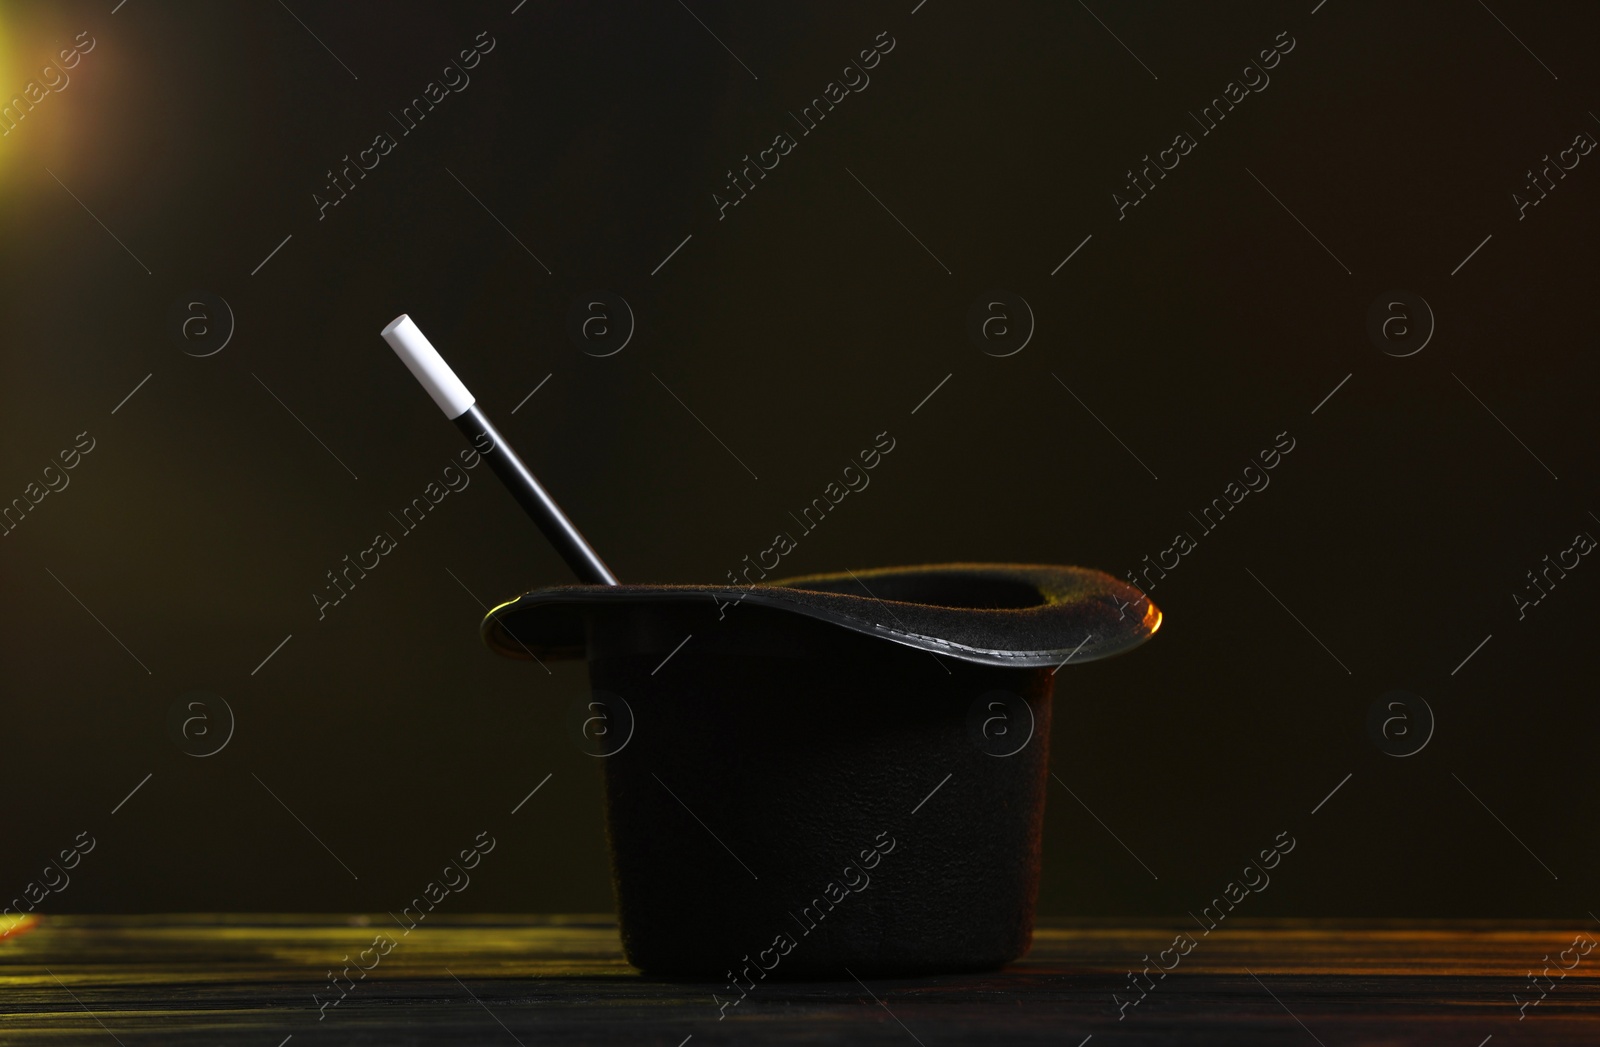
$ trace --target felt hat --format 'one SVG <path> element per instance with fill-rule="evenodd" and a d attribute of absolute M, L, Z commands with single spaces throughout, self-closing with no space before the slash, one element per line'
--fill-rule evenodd
<path fill-rule="evenodd" d="M 1059 668 L 1126 652 L 1155 634 L 1162 616 L 1140 591 L 1099 571 L 1065 566 L 950 564 L 813 575 L 753 586 L 573 585 L 538 589 L 494 608 L 481 624 L 488 645 L 510 658 L 587 658 L 591 689 L 568 710 L 587 754 L 603 758 L 607 828 L 622 943 L 629 962 L 651 974 L 719 979 L 722 1011 L 741 1002 L 768 979 L 892 976 L 992 969 L 1019 958 L 1029 948 L 1038 885 L 1053 692 Z"/>

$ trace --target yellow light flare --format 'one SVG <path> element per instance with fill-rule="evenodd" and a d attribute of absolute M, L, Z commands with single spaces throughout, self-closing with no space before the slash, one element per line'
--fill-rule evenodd
<path fill-rule="evenodd" d="M 29 914 L 0 915 L 0 944 L 19 936 L 37 925 L 39 921 L 37 916 Z"/>
<path fill-rule="evenodd" d="M 84 71 L 98 64 L 101 54 L 91 55 L 99 43 L 92 31 L 56 19 L 54 11 L 7 7 L 0 9 L 0 176 L 28 166 L 27 159 L 41 160 L 58 155 L 69 140 L 76 120 L 74 99 L 61 96 L 84 93 L 80 84 Z M 1 176 L 0 183 L 11 181 Z"/>

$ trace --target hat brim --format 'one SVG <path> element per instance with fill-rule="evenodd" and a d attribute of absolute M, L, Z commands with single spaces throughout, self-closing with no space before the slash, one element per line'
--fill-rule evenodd
<path fill-rule="evenodd" d="M 727 608 L 747 603 L 826 622 L 851 631 L 976 664 L 1018 667 L 1060 666 L 1103 659 L 1137 647 L 1157 632 L 1163 615 L 1137 588 L 1097 570 L 1069 566 L 1004 564 L 943 564 L 800 576 L 751 586 L 679 585 L 564 585 L 534 590 L 493 608 L 482 622 L 481 633 L 492 651 L 513 658 L 580 658 L 587 654 L 586 614 L 629 606 L 700 605 L 721 615 Z"/>

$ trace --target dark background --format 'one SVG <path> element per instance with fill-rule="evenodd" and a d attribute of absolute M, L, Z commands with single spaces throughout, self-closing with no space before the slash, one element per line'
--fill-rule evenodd
<path fill-rule="evenodd" d="M 500 841 L 460 908 L 590 912 L 611 907 L 598 765 L 565 734 L 567 708 L 587 687 L 582 664 L 531 665 L 492 657 L 477 638 L 482 606 L 571 575 L 484 469 L 319 622 L 311 594 L 455 457 L 463 442 L 377 335 L 397 312 L 411 313 L 624 581 L 720 581 L 882 430 L 898 440 L 871 482 L 784 562 L 787 573 L 957 560 L 1078 563 L 1121 575 L 1160 550 L 1281 431 L 1297 443 L 1256 493 L 1151 592 L 1167 622 L 1146 649 L 1059 675 L 1040 910 L 1053 914 L 1178 914 L 1204 905 L 1282 830 L 1300 842 L 1249 915 L 1578 916 L 1598 906 L 1593 769 L 1596 568 L 1585 562 L 1519 621 L 1511 596 L 1541 559 L 1593 530 L 1594 248 L 1600 156 L 1587 157 L 1520 221 L 1512 198 L 1528 168 L 1599 126 L 1593 5 L 1441 3 L 1024 4 L 633 4 L 223 4 L 102 1 L 0 6 L 0 89 L 9 98 L 82 29 L 97 41 L 65 87 L 0 140 L 0 498 L 16 497 L 82 431 L 96 447 L 0 546 L 5 742 L 0 894 L 9 899 L 82 830 L 98 844 L 43 910 L 398 910 L 482 829 Z M 711 195 L 884 29 L 896 40 L 870 79 L 720 221 Z M 1396 687 L 1426 696 L 1438 721 L 1429 745 L 1404 759 L 1382 753 L 1366 727 L 1373 701 Z M 1028 299 L 1038 328 L 1021 353 L 991 357 L 966 336 L 968 307 L 995 287 Z M 565 333 L 568 308 L 596 288 L 630 301 L 638 331 L 618 355 L 585 356 Z M 1395 288 L 1425 297 L 1438 327 L 1421 353 L 1393 358 L 1367 336 L 1368 306 Z M 225 698 L 238 721 L 230 744 L 206 759 L 185 754 L 168 730 L 169 709 L 196 688 Z M 1296 43 L 1257 93 L 1204 138 L 1190 117 L 1285 29 Z M 237 328 L 221 353 L 186 356 L 168 313 L 193 290 L 226 298 Z M 417 130 L 401 138 L 392 117 L 486 28 L 496 46 Z M 1113 202 L 1128 169 L 1187 129 L 1200 144 L 1122 221 Z M 325 171 L 383 130 L 400 144 L 320 221 Z"/>

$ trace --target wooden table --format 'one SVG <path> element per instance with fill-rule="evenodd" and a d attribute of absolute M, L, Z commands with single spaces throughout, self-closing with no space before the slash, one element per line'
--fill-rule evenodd
<path fill-rule="evenodd" d="M 435 916 L 406 935 L 387 913 L 373 917 L 201 915 L 145 917 L 59 916 L 0 943 L 0 1044 L 329 1044 L 623 1044 L 704 1047 L 715 1044 L 950 1044 L 1149 1045 L 1425 1045 L 1600 1044 L 1600 953 L 1561 952 L 1599 927 L 1545 923 L 1364 924 L 1246 920 L 1204 936 L 1197 927 L 1187 952 L 1162 980 L 1120 1019 L 1113 997 L 1137 998 L 1128 980 L 1185 930 L 1179 923 L 1054 923 L 1040 927 L 1030 957 L 1002 972 L 901 980 L 760 983 L 721 1021 L 713 992 L 728 998 L 724 985 L 647 980 L 625 964 L 609 917 Z M 349 962 L 353 988 L 319 1020 L 318 1002 L 340 998 L 328 980 Z M 381 931 L 393 937 L 386 955 L 363 951 Z M 1539 974 L 1551 957 L 1550 980 L 1533 989 L 1527 971 Z M 1514 997 L 1537 1000 L 1521 1018 Z M 356 960 L 373 968 L 359 979 Z"/>

